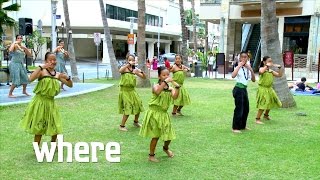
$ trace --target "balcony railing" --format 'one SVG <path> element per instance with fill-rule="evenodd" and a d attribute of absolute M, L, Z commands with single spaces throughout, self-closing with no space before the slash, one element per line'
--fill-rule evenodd
<path fill-rule="evenodd" d="M 221 4 L 221 0 L 200 0 L 200 4 L 202 5 L 211 4 Z"/>
<path fill-rule="evenodd" d="M 259 3 L 262 1 L 260 0 L 233 0 L 233 3 Z M 276 2 L 283 2 L 287 3 L 294 2 L 300 2 L 303 0 L 276 0 Z"/>
<path fill-rule="evenodd" d="M 234 4 L 242 4 L 255 3 L 259 3 L 262 1 L 260 0 L 231 0 L 230 2 Z M 215 4 L 220 5 L 222 0 L 200 0 L 200 5 L 213 5 Z M 301 0 L 276 0 L 276 2 L 280 3 L 284 2 L 282 3 L 294 3 L 303 1 Z"/>

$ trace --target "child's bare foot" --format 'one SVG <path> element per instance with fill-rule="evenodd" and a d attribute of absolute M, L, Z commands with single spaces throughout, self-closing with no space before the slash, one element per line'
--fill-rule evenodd
<path fill-rule="evenodd" d="M 141 126 L 141 124 L 137 121 L 138 122 L 134 121 L 133 125 L 138 128 L 142 127 Z"/>
<path fill-rule="evenodd" d="M 251 130 L 251 129 L 247 127 L 243 130 Z"/>
<path fill-rule="evenodd" d="M 7 96 L 10 98 L 15 98 L 17 97 L 12 94 L 11 94 Z"/>
<path fill-rule="evenodd" d="M 256 124 L 265 124 L 259 119 L 261 118 L 256 118 Z"/>
<path fill-rule="evenodd" d="M 155 155 L 156 154 L 150 155 L 149 153 L 149 157 L 148 160 L 152 162 L 159 162 L 159 160 L 154 157 Z"/>
<path fill-rule="evenodd" d="M 177 111 L 177 115 L 181 116 L 185 116 L 180 112 L 182 111 Z"/>
<path fill-rule="evenodd" d="M 268 114 L 264 114 L 264 119 L 269 120 L 271 120 Z"/>
<path fill-rule="evenodd" d="M 29 96 L 31 95 L 26 92 L 23 92 L 23 94 L 27 95 L 25 96 Z"/>
<path fill-rule="evenodd" d="M 237 129 L 233 129 L 232 132 L 235 133 L 243 133 L 241 131 Z"/>
<path fill-rule="evenodd" d="M 129 130 L 124 126 L 120 125 L 119 128 L 120 131 L 125 131 L 125 132 Z"/>
<path fill-rule="evenodd" d="M 167 148 L 163 147 L 163 151 L 166 153 L 169 158 L 175 157 L 174 156 L 173 152 L 168 149 L 170 148 Z"/>

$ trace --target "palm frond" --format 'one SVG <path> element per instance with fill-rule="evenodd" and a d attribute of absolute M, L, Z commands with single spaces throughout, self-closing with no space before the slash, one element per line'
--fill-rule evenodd
<path fill-rule="evenodd" d="M 10 0 L 0 0 L 0 4 L 2 4 L 9 1 Z"/>
<path fill-rule="evenodd" d="M 10 11 L 18 11 L 20 7 L 21 6 L 17 3 L 13 4 L 4 8 L 3 9 L 3 10 Z"/>

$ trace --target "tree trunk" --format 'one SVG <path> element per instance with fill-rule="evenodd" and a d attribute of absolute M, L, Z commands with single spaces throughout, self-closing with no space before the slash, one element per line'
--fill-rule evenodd
<path fill-rule="evenodd" d="M 114 79 L 118 79 L 120 78 L 120 74 L 118 70 L 118 64 L 116 60 L 112 43 L 111 39 L 110 30 L 108 26 L 107 18 L 106 16 L 106 12 L 104 6 L 103 0 L 99 0 L 100 7 L 102 20 L 103 21 L 104 31 L 105 39 L 107 46 L 109 57 L 111 65 L 112 76 Z"/>
<path fill-rule="evenodd" d="M 278 96 L 282 103 L 282 107 L 292 107 L 297 106 L 288 88 L 286 76 L 284 72 L 284 67 L 282 59 L 282 55 L 280 51 L 280 44 L 278 31 L 278 27 L 276 15 L 276 2 L 273 0 L 262 0 L 261 3 L 261 50 L 262 56 L 268 55 L 273 59 L 274 63 L 279 64 L 283 67 L 281 69 L 283 72 L 283 76 L 279 78 L 275 78 L 274 84 L 274 88 Z"/>
<path fill-rule="evenodd" d="M 143 79 L 139 77 L 138 76 L 137 87 L 151 87 L 150 79 L 150 75 L 147 67 L 146 66 L 146 54 L 145 35 L 145 13 L 146 9 L 145 4 L 145 0 L 138 0 L 138 28 L 137 43 L 138 60 L 139 68 L 141 68 L 142 72 L 144 72 L 147 77 L 145 78 L 147 79 Z"/>
<path fill-rule="evenodd" d="M 194 44 L 193 42 L 194 46 L 194 51 L 197 52 L 197 36 L 196 25 L 196 21 L 195 6 L 195 1 L 193 0 L 191 0 L 191 6 L 192 4 L 191 8 L 192 12 L 192 18 L 193 32 L 193 36 Z"/>
<path fill-rule="evenodd" d="M 63 6 L 65 19 L 66 27 L 66 31 L 68 32 L 69 36 L 69 44 L 67 45 L 68 47 L 69 56 L 71 69 L 72 79 L 75 82 L 79 82 L 80 80 L 78 76 L 76 60 L 76 56 L 75 55 L 73 41 L 72 37 L 72 33 L 69 33 L 69 32 L 71 29 L 70 20 L 69 16 L 68 5 L 67 0 L 63 0 Z"/>
<path fill-rule="evenodd" d="M 188 61 L 187 48 L 187 32 L 184 16 L 184 5 L 183 0 L 179 0 L 180 12 L 181 25 L 182 37 L 182 52 L 180 54 L 182 55 L 183 59 L 183 63 L 184 65 L 188 65 Z"/>

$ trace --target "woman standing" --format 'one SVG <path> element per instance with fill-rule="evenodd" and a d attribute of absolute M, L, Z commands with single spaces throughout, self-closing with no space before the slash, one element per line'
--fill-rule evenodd
<path fill-rule="evenodd" d="M 9 67 L 10 76 L 12 81 L 12 84 L 9 91 L 8 97 L 13 98 L 17 97 L 13 95 L 13 92 L 15 88 L 21 85 L 23 86 L 23 90 L 22 93 L 28 96 L 30 96 L 26 91 L 27 84 L 29 83 L 28 78 L 27 71 L 25 67 L 23 66 L 23 62 L 25 58 L 26 53 L 28 57 L 33 55 L 30 52 L 26 47 L 22 46 L 22 35 L 17 35 L 16 37 L 16 41 L 10 45 L 9 51 L 12 53 L 12 58 Z"/>
<path fill-rule="evenodd" d="M 65 65 L 65 58 L 68 58 L 69 56 L 68 52 L 64 50 L 64 41 L 60 39 L 58 42 L 59 43 L 58 46 L 53 52 L 56 53 L 57 60 L 57 64 L 55 68 L 56 71 L 60 73 L 66 73 L 67 75 L 67 71 Z M 64 83 L 62 81 L 61 83 L 61 89 L 66 90 L 63 87 Z"/>

